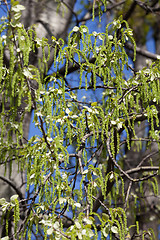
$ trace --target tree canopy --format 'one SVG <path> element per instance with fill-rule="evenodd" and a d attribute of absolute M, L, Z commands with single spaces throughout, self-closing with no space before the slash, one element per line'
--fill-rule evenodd
<path fill-rule="evenodd" d="M 4 168 L 4 175 L 0 175 L 0 179 L 9 185 L 14 192 L 8 199 L 2 195 L 0 199 L 2 234 L 2 240 L 13 239 L 117 239 L 123 240 L 132 239 L 157 239 L 159 206 L 159 129 L 160 55 L 147 51 L 145 47 L 149 30 L 157 29 L 155 16 L 159 11 L 158 0 L 154 4 L 149 1 L 116 1 L 96 0 L 83 2 L 86 11 L 80 22 L 78 16 L 81 12 L 72 11 L 76 21 L 70 25 L 71 30 L 65 40 L 64 36 L 57 38 L 53 34 L 49 40 L 45 35 L 39 39 L 35 24 L 28 26 L 20 19 L 26 7 L 17 1 L 11 1 L 10 5 L 4 0 L 4 4 L 7 9 L 7 17 L 1 18 L 0 57 L 0 97 L 1 101 L 0 122 L 0 163 Z M 25 196 L 15 184 L 13 179 L 5 178 L 7 171 L 14 172 L 14 162 L 18 167 L 18 171 L 26 174 Z M 39 129 L 39 135 L 34 135 L 29 139 L 24 133 L 26 118 L 32 111 L 34 126 Z M 57 0 L 56 11 L 61 11 L 63 16 L 70 7 L 63 1 Z M 88 19 L 96 22 L 97 28 L 92 31 L 87 23 Z M 158 41 L 158 34 L 155 30 L 155 45 Z M 60 5 L 65 5 L 63 12 Z"/>

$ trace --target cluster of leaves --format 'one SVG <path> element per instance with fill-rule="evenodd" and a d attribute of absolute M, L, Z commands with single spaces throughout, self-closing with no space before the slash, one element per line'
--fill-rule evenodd
<path fill-rule="evenodd" d="M 125 239 L 129 233 L 127 226 L 127 218 L 124 209 L 115 206 L 118 198 L 125 202 L 124 185 L 124 175 L 131 181 L 139 181 L 139 179 L 133 179 L 123 171 L 118 163 L 122 140 L 122 136 L 125 132 L 128 150 L 130 146 L 130 130 L 135 138 L 134 124 L 145 119 L 151 125 L 149 139 L 159 142 L 159 131 L 155 131 L 155 125 L 159 126 L 159 110 L 156 105 L 159 101 L 159 77 L 160 73 L 159 61 L 148 69 L 144 69 L 127 80 L 124 77 L 124 67 L 130 68 L 125 50 L 125 43 L 129 41 L 135 45 L 131 30 L 126 22 L 121 19 L 115 20 L 106 27 L 106 32 L 102 33 L 92 32 L 91 34 L 86 26 L 74 27 L 69 35 L 66 47 L 63 40 L 52 37 L 52 44 L 48 45 L 46 39 L 38 39 L 33 29 L 25 30 L 23 25 L 19 23 L 20 12 L 24 7 L 13 2 L 10 13 L 14 16 L 2 25 L 1 32 L 8 28 L 7 35 L 0 37 L 0 73 L 2 110 L 0 115 L 1 141 L 0 149 L 3 162 L 14 157 L 17 162 L 21 162 L 20 169 L 26 168 L 27 174 L 27 191 L 31 191 L 30 187 L 33 183 L 33 188 L 25 211 L 26 217 L 20 224 L 24 227 L 18 227 L 20 212 L 19 205 L 26 205 L 23 199 L 19 201 L 17 195 L 13 196 L 9 204 L 5 199 L 0 199 L 4 216 L 14 209 L 15 237 L 21 237 L 31 239 L 32 228 L 35 224 L 37 234 L 42 228 L 46 239 L 85 239 L 98 238 L 98 232 L 101 231 L 101 239 L 117 234 L 121 240 Z M 23 116 L 34 107 L 34 122 L 41 132 L 41 136 L 33 136 L 27 143 L 23 143 Z M 104 89 L 99 102 L 91 102 L 79 101 L 75 90 L 83 89 L 87 90 L 91 88 L 95 91 L 99 89 Z M 79 84 L 78 89 L 66 86 L 66 79 L 71 64 L 73 68 L 79 69 Z M 55 48 L 54 73 L 49 76 L 45 77 L 47 70 L 50 48 Z M 43 56 L 39 63 L 41 67 L 36 67 L 30 64 L 29 58 L 36 50 L 42 48 Z M 101 214 L 95 211 L 95 200 L 100 191 L 108 206 L 102 204 L 106 212 Z M 11 57 L 8 66 L 4 65 L 4 57 L 7 53 Z M 157 193 L 157 184 L 150 180 Z M 61 67 L 64 63 L 64 70 L 62 75 Z M 99 161 L 102 156 L 104 161 Z M 46 46 L 48 51 L 46 57 Z"/>

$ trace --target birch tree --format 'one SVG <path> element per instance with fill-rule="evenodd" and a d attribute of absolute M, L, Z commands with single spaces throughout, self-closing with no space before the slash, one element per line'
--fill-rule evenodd
<path fill-rule="evenodd" d="M 1 32 L 8 30 L 0 39 L 0 56 L 1 106 L 0 124 L 1 132 L 1 183 L 0 188 L 1 224 L 2 228 L 1 233 L 2 239 L 67 239 L 158 239 L 159 193 L 159 98 L 160 58 L 158 50 L 159 34 L 158 16 L 159 10 L 158 1 L 149 2 L 141 1 L 93 1 L 80 2 L 84 6 L 82 10 L 74 10 L 74 1 L 31 1 L 11 1 L 11 6 L 4 0 L 8 14 L 7 19 L 2 18 Z M 152 37 L 155 41 L 157 53 L 152 53 L 147 50 L 146 46 L 149 29 L 154 33 Z M 31 115 L 33 111 L 35 127 L 39 129 L 40 135 L 34 135 L 28 140 L 28 134 Z M 67 29 L 73 15 L 75 19 L 71 26 L 71 30 L 67 35 Z M 92 19 L 94 29 L 89 23 Z M 52 71 L 48 72 L 52 65 Z"/>
<path fill-rule="evenodd" d="M 63 3 L 59 1 L 51 1 L 47 0 L 41 1 L 23 0 L 18 3 L 14 1 L 1 3 L 6 10 L 8 15 L 1 26 L 1 32 L 5 29 L 7 29 L 7 39 L 5 34 L 2 39 L 1 44 L 5 43 L 5 47 L 2 51 L 4 54 L 1 60 L 2 66 L 4 61 L 3 75 L 7 74 L 7 68 L 11 69 L 12 75 L 10 79 L 11 81 L 9 85 L 5 86 L 5 83 L 2 84 L 1 92 L 5 89 L 11 87 L 5 97 L 5 90 L 1 97 L 1 108 L 5 113 L 1 119 L 1 137 L 5 145 L 6 146 L 2 146 L 2 159 L 0 173 L 0 196 L 8 201 L 13 194 L 18 194 L 22 201 L 25 197 L 26 172 L 21 168 L 19 168 L 19 164 L 15 161 L 15 157 L 11 157 L 12 153 L 8 154 L 7 143 L 9 137 L 11 143 L 8 143 L 13 152 L 15 150 L 13 146 L 18 140 L 21 146 L 27 142 L 31 117 L 31 113 L 34 108 L 33 102 L 27 111 L 25 111 L 26 106 L 26 96 L 18 100 L 18 99 L 15 93 L 14 84 L 11 79 L 14 76 L 19 74 L 19 63 L 23 69 L 22 65 L 26 66 L 24 72 L 26 75 L 28 71 L 27 66 L 37 67 L 37 71 L 40 67 L 42 71 L 38 73 L 40 74 L 42 79 L 46 77 L 47 71 L 51 66 L 55 57 L 54 48 L 47 50 L 48 47 L 51 42 L 51 37 L 60 38 L 65 39 L 70 21 L 72 16 L 72 12 L 75 2 L 74 0 L 68 0 Z M 17 138 L 12 128 L 15 128 L 17 123 L 18 133 L 19 125 L 22 120 L 23 132 L 19 140 Z M 34 96 L 34 88 L 37 89 L 38 85 L 37 81 L 33 79 L 27 83 Z M 46 55 L 50 54 L 49 59 L 40 65 L 38 60 L 42 58 L 42 44 Z M 30 28 L 30 37 L 36 41 L 34 51 L 32 51 L 32 43 L 29 43 L 29 37 L 27 32 Z M 25 56 L 27 63 L 23 62 L 23 53 L 26 52 Z M 2 235 L 6 234 L 2 223 L 0 230 L 5 232 Z M 4 122 L 8 122 L 5 130 Z M 11 94 L 12 96 L 12 100 L 7 96 Z M 8 101 L 3 101 L 4 96 Z M 25 85 L 20 91 L 24 91 Z M 12 108 L 17 108 L 15 112 Z M 20 28 L 22 23 L 24 27 Z M 26 44 L 22 43 L 27 40 Z M 23 33 L 19 32 L 23 29 Z M 43 43 L 47 40 L 47 44 Z M 20 103 L 17 105 L 17 100 Z M 20 82 L 23 79 L 19 79 Z"/>

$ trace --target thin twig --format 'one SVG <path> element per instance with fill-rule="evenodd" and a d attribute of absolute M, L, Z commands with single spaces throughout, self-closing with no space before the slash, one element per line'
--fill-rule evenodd
<path fill-rule="evenodd" d="M 130 192 L 132 185 L 132 181 L 130 181 L 129 184 L 127 191 L 126 197 L 125 200 L 124 209 L 126 210 L 128 200 Z"/>
<path fill-rule="evenodd" d="M 108 138 L 107 143 L 107 149 L 110 157 L 115 166 L 118 168 L 121 173 L 127 177 L 130 181 L 135 182 L 136 180 L 130 177 L 119 165 L 120 164 L 117 164 L 116 160 L 114 158 L 110 148 L 110 138 Z"/>

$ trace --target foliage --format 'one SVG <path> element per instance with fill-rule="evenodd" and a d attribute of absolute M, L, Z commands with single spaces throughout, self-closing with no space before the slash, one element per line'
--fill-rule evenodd
<path fill-rule="evenodd" d="M 19 165 L 19 170 L 25 169 L 27 176 L 27 183 L 28 199 L 20 199 L 18 195 L 13 195 L 8 203 L 3 197 L 0 202 L 4 218 L 9 221 L 10 213 L 13 212 L 15 239 L 31 239 L 33 228 L 38 235 L 39 231 L 44 235 L 44 239 L 102 239 L 111 238 L 126 239 L 131 228 L 135 228 L 135 234 L 145 239 L 146 234 L 153 240 L 154 235 L 151 229 L 139 233 L 139 224 L 137 220 L 136 225 L 127 227 L 127 210 L 129 206 L 130 196 L 134 201 L 133 211 L 137 210 L 143 194 L 143 185 L 146 181 L 153 194 L 158 195 L 158 185 L 156 177 L 159 167 L 151 162 L 149 166 L 139 166 L 135 169 L 125 170 L 123 163 L 125 156 L 125 148 L 131 149 L 131 139 L 135 139 L 134 143 L 136 148 L 142 150 L 144 146 L 141 139 L 136 136 L 135 125 L 143 121 L 149 128 L 146 147 L 149 148 L 152 142 L 159 142 L 159 110 L 158 105 L 160 98 L 159 91 L 160 63 L 158 58 L 149 68 L 145 68 L 138 72 L 132 72 L 131 77 L 125 80 L 125 69 L 132 71 L 124 44 L 131 42 L 134 46 L 134 61 L 136 57 L 136 44 L 133 37 L 133 33 L 127 22 L 120 17 L 108 24 L 105 32 L 99 33 L 95 31 L 90 32 L 86 25 L 75 26 L 69 34 L 67 44 L 61 39 L 52 38 L 52 44 L 48 43 L 47 39 L 38 39 L 34 27 L 26 30 L 20 22 L 21 11 L 24 7 L 13 1 L 8 20 L 4 19 L 1 29 L 1 33 L 7 28 L 7 35 L 0 36 L 0 86 L 2 110 L 0 115 L 1 137 L 0 149 L 1 161 L 7 164 L 8 159 L 14 159 Z M 34 108 L 34 122 L 41 132 L 39 136 L 34 136 L 24 144 L 23 137 L 23 120 L 26 113 L 30 111 Z M 71 68 L 76 70 L 80 85 L 72 87 L 67 83 Z M 37 67 L 30 64 L 30 55 L 41 48 L 43 55 Z M 98 96 L 96 102 L 83 97 L 79 99 L 79 91 L 84 90 L 88 92 L 91 88 Z M 49 59 L 51 48 L 55 49 L 54 70 L 52 74 L 48 75 L 47 63 Z M 141 195 L 131 194 L 125 189 L 129 181 L 140 189 Z M 10 57 L 9 65 L 5 65 L 4 56 L 7 51 Z M 106 7 L 102 8 L 100 0 L 93 3 L 99 2 L 99 9 L 105 11 Z M 25 218 L 20 221 L 20 216 L 24 212 Z M 131 175 L 136 171 L 136 177 Z M 6 111 L 6 104 L 10 105 Z M 97 198 L 99 193 L 102 198 Z"/>

